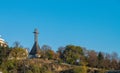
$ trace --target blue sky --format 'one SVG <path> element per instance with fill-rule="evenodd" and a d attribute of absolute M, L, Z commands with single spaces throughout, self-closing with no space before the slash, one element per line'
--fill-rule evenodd
<path fill-rule="evenodd" d="M 34 28 L 38 28 L 40 33 L 39 36 L 39 45 L 41 46 L 45 44 L 50 46 L 56 51 L 58 47 L 63 46 L 70 44 L 77 45 L 98 51 L 101 51 L 109 53 L 114 52 L 120 53 L 120 1 L 118 0 L 1 0 L 0 3 L 0 33 L 5 40 L 6 40 L 11 47 L 15 41 L 19 41 L 23 46 L 31 49 L 32 48 L 34 39 L 33 34 Z"/>

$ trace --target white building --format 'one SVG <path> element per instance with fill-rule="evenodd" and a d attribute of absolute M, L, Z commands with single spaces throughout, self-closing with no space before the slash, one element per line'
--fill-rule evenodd
<path fill-rule="evenodd" d="M 7 43 L 4 41 L 5 40 L 1 38 L 1 34 L 0 37 L 0 46 L 3 47 L 7 47 Z"/>

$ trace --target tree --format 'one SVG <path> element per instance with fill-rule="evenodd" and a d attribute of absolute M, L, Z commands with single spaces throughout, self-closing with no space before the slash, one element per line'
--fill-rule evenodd
<path fill-rule="evenodd" d="M 9 59 L 16 59 L 17 60 L 22 59 L 26 59 L 28 55 L 27 51 L 25 49 L 21 48 L 15 48 L 11 49 L 11 50 L 9 54 Z"/>
<path fill-rule="evenodd" d="M 51 59 L 55 59 L 56 54 L 55 53 L 51 48 L 51 47 L 47 45 L 43 45 L 42 48 L 42 53 L 43 51 L 42 56 L 42 58 Z"/>
<path fill-rule="evenodd" d="M 9 51 L 9 47 L 0 47 L 0 63 L 1 65 L 3 61 L 4 63 L 7 59 Z"/>
<path fill-rule="evenodd" d="M 111 62 L 111 67 L 113 70 L 117 70 L 119 66 L 117 60 L 113 59 Z"/>
<path fill-rule="evenodd" d="M 100 53 L 99 51 L 98 56 L 98 60 L 100 61 L 104 59 L 104 56 L 101 51 Z"/>
<path fill-rule="evenodd" d="M 22 48 L 22 45 L 21 47 L 20 42 L 16 41 L 14 42 L 14 46 L 12 47 L 17 48 Z"/>
<path fill-rule="evenodd" d="M 99 52 L 97 57 L 98 59 L 98 65 L 96 65 L 100 68 L 104 68 L 104 56 L 102 52 Z"/>
<path fill-rule="evenodd" d="M 65 47 L 59 47 L 57 53 L 59 54 L 59 58 L 63 59 L 61 58 L 63 58 L 63 54 L 65 49 Z"/>
<path fill-rule="evenodd" d="M 115 52 L 114 51 L 111 55 L 111 65 L 110 65 L 112 69 L 113 69 L 117 70 L 119 66 L 118 64 L 119 64 L 118 58 L 118 54 Z"/>
<path fill-rule="evenodd" d="M 97 53 L 96 52 L 92 50 L 93 51 L 89 51 L 88 54 L 88 59 L 87 57 L 88 65 L 88 66 L 93 67 L 97 67 L 98 61 L 97 57 Z"/>
<path fill-rule="evenodd" d="M 114 59 L 118 60 L 118 54 L 115 52 L 114 51 L 111 55 L 111 59 L 114 60 L 112 59 L 116 60 Z"/>
<path fill-rule="evenodd" d="M 106 53 L 104 60 L 103 64 L 104 62 L 104 68 L 106 69 L 110 69 L 111 62 L 110 58 L 110 54 L 108 54 Z"/>
<path fill-rule="evenodd" d="M 120 61 L 119 59 L 118 65 L 118 69 L 120 69 Z"/>
<path fill-rule="evenodd" d="M 83 61 L 80 59 L 83 55 L 83 51 L 81 47 L 79 46 L 69 45 L 65 47 L 65 49 L 63 53 L 63 61 L 70 64 L 76 64 L 76 62 L 78 59 L 80 64 L 80 61 Z"/>

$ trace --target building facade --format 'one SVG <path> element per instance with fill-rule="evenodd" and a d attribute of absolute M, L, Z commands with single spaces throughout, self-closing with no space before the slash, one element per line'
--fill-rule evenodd
<path fill-rule="evenodd" d="M 7 47 L 8 46 L 6 42 L 5 43 L 4 39 L 1 38 L 1 35 L 0 38 L 0 47 Z"/>

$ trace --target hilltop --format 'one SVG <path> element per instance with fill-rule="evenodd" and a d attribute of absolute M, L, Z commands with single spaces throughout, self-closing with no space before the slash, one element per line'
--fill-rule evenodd
<path fill-rule="evenodd" d="M 119 70 L 120 68 L 120 62 L 118 56 L 117 58 L 117 53 L 109 54 L 101 52 L 96 52 L 93 50 L 88 50 L 79 46 L 72 45 L 68 45 L 64 47 L 60 47 L 57 52 L 54 52 L 48 45 L 44 45 L 40 50 L 41 50 L 41 57 L 39 58 L 29 58 L 29 53 L 25 51 L 27 50 L 24 48 L 19 46 L 9 47 L 0 47 L 0 68 L 3 73 L 103 73 L 108 70 Z"/>

